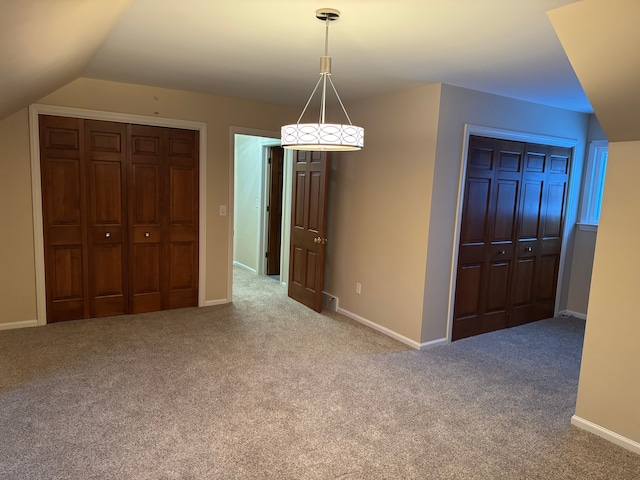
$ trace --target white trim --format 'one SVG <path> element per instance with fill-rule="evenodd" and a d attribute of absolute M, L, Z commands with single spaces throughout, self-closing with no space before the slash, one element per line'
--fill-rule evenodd
<path fill-rule="evenodd" d="M 227 299 L 218 299 L 216 300 L 207 300 L 204 305 L 205 306 L 214 306 L 227 304 L 231 303 L 231 300 Z"/>
<path fill-rule="evenodd" d="M 492 138 L 573 148 L 573 156 L 567 184 L 567 198 L 565 208 L 565 219 L 569 210 L 571 199 L 569 194 L 573 180 L 573 173 L 577 155 L 578 140 L 569 138 L 522 132 L 470 124 L 464 124 L 463 143 L 458 190 L 458 198 L 453 243 L 453 250 L 449 290 L 449 297 L 447 335 L 447 340 L 452 338 L 454 304 L 455 300 L 455 289 L 457 277 L 458 253 L 464 196 L 464 181 L 466 177 L 466 170 L 469 139 L 471 135 L 487 136 Z M 561 253 L 559 264 L 558 280 L 556 286 L 556 303 L 554 307 L 554 315 L 558 315 L 562 281 L 564 274 L 564 268 L 569 229 L 565 221 L 562 239 Z"/>
<path fill-rule="evenodd" d="M 22 328 L 29 327 L 35 327 L 39 325 L 38 320 L 34 319 L 35 320 L 30 320 L 14 322 L 4 323 L 0 323 L 0 330 L 5 330 Z"/>
<path fill-rule="evenodd" d="M 39 127 L 38 114 L 78 118 L 109 121 L 195 130 L 199 132 L 199 273 L 198 306 L 205 306 L 206 282 L 206 199 L 207 193 L 206 170 L 207 124 L 200 122 L 156 117 L 152 117 L 130 114 L 37 104 L 32 104 L 29 108 L 29 118 L 32 191 L 34 234 L 34 248 L 36 283 L 37 325 L 46 325 L 46 304 L 44 246 L 39 137 Z"/>
<path fill-rule="evenodd" d="M 579 213 L 579 222 L 588 225 L 595 226 L 597 231 L 597 225 L 594 221 L 593 208 L 596 203 L 597 191 L 593 184 L 603 186 L 604 178 L 604 171 L 602 177 L 596 172 L 603 167 L 603 161 L 601 155 L 603 151 L 608 151 L 609 144 L 608 140 L 592 140 L 589 145 L 588 155 L 585 166 L 584 178 L 580 194 L 581 200 L 581 207 Z M 606 159 L 604 162 L 606 168 Z"/>
<path fill-rule="evenodd" d="M 577 223 L 576 225 L 580 231 L 584 231 L 597 232 L 598 230 L 598 225 L 581 223 Z"/>
<path fill-rule="evenodd" d="M 587 315 L 584 313 L 582 313 L 566 309 L 559 312 L 559 316 L 564 317 L 573 317 L 578 319 L 585 320 L 587 319 Z"/>
<path fill-rule="evenodd" d="M 258 273 L 255 269 L 248 266 L 240 262 L 234 260 L 233 262 L 233 266 L 252 273 L 254 274 L 258 274 Z"/>
<path fill-rule="evenodd" d="M 451 343 L 447 338 L 440 338 L 438 339 L 433 340 L 426 342 L 420 343 L 420 347 L 419 348 L 420 350 L 424 350 L 438 346 L 443 345 L 445 345 Z"/>
<path fill-rule="evenodd" d="M 413 348 L 419 350 L 423 348 L 432 347 L 439 345 L 448 343 L 447 339 L 443 338 L 423 343 L 417 342 L 394 331 L 358 315 L 343 308 L 337 306 L 337 312 L 358 322 L 368 327 L 380 332 Z"/>
<path fill-rule="evenodd" d="M 594 434 L 628 450 L 637 454 L 640 454 L 640 443 L 625 437 L 619 434 L 594 423 L 584 419 L 574 414 L 571 419 L 571 424 L 579 428 Z"/>

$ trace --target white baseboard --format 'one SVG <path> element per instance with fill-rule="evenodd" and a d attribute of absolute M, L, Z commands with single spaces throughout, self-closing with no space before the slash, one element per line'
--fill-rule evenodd
<path fill-rule="evenodd" d="M 587 316 L 583 313 L 577 312 L 570 310 L 563 310 L 559 312 L 560 317 L 561 316 L 569 316 L 583 320 L 586 320 Z"/>
<path fill-rule="evenodd" d="M 205 301 L 204 306 L 213 306 L 227 304 L 232 302 L 228 299 L 217 299 L 215 300 L 207 300 Z"/>
<path fill-rule="evenodd" d="M 337 307 L 337 312 L 350 318 L 364 325 L 382 333 L 411 347 L 418 350 L 425 348 L 429 348 L 438 345 L 448 343 L 445 338 L 435 340 L 423 343 L 419 343 L 400 334 L 394 331 L 340 307 Z"/>
<path fill-rule="evenodd" d="M 239 262 L 234 260 L 233 262 L 233 266 L 238 267 L 244 270 L 257 274 L 257 270 L 254 269 Z"/>
<path fill-rule="evenodd" d="M 621 435 L 575 415 L 573 415 L 570 423 L 577 427 L 587 431 L 607 440 L 615 444 L 635 453 L 640 455 L 640 443 L 625 437 Z"/>
<path fill-rule="evenodd" d="M 421 343 L 419 349 L 422 350 L 430 348 L 437 346 L 446 344 L 450 343 L 448 339 L 446 338 L 441 338 L 437 339 L 426 342 Z"/>
<path fill-rule="evenodd" d="M 38 321 L 36 320 L 26 320 L 28 321 L 24 321 L 5 323 L 0 323 L 0 330 L 16 329 L 18 328 L 33 327 L 38 326 Z"/>

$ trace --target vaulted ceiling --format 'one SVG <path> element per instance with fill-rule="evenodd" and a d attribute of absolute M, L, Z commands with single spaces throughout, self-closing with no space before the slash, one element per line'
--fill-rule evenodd
<path fill-rule="evenodd" d="M 341 19 L 329 27 L 329 55 L 333 57 L 333 79 L 341 96 L 346 101 L 428 83 L 439 82 L 588 113 L 592 109 L 545 12 L 576 0 L 131 0 L 0 0 L 0 119 L 81 76 L 303 106 L 315 83 L 324 46 L 324 24 L 315 18 L 315 10 L 328 6 L 342 11 Z"/>

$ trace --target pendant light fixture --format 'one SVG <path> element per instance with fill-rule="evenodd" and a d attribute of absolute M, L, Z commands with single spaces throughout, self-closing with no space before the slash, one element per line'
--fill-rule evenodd
<path fill-rule="evenodd" d="M 284 148 L 299 150 L 318 151 L 348 151 L 359 150 L 363 148 L 364 128 L 353 125 L 331 79 L 331 59 L 328 55 L 328 38 L 329 24 L 339 19 L 341 13 L 337 10 L 328 8 L 316 10 L 316 18 L 325 22 L 325 48 L 324 55 L 320 59 L 320 77 L 300 116 L 295 124 L 286 125 L 281 128 L 281 143 Z M 331 86 L 337 98 L 349 124 L 325 123 L 327 83 Z M 321 86 L 321 102 L 318 123 L 300 123 L 320 84 Z"/>

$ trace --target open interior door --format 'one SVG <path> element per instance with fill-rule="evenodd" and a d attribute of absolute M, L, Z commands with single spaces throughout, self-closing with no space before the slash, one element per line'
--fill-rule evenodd
<path fill-rule="evenodd" d="M 326 239 L 326 209 L 328 182 L 328 175 L 330 160 L 326 152 L 294 151 L 291 236 L 288 296 L 318 312 L 321 311 Z"/>
<path fill-rule="evenodd" d="M 281 255 L 280 256 L 281 244 L 282 214 L 283 206 L 283 191 L 284 149 L 279 146 L 269 147 L 269 197 L 267 211 L 268 218 L 267 241 L 267 262 L 266 275 L 281 275 L 280 271 Z"/>

